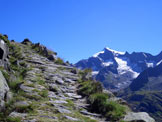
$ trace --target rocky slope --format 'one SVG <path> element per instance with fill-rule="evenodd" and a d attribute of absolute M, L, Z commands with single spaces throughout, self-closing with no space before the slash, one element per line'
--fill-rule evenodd
<path fill-rule="evenodd" d="M 131 54 L 130 54 L 127 52 L 121 52 L 113 50 L 109 48 L 104 48 L 104 50 L 98 53 L 97 53 L 88 59 L 82 60 L 75 64 L 75 66 L 81 69 L 90 68 L 93 70 L 93 75 L 95 76 L 96 80 L 100 81 L 103 83 L 104 87 L 112 91 L 116 91 L 122 89 L 126 87 L 131 83 L 133 79 L 137 77 L 141 72 L 150 67 L 154 67 L 159 64 L 162 60 L 162 51 L 159 55 L 155 56 L 152 55 L 148 53 L 139 52 L 134 52 Z"/>
<path fill-rule="evenodd" d="M 155 67 L 153 68 L 149 68 L 145 70 L 134 80 L 133 81 L 128 88 L 127 88 L 122 92 L 120 92 L 120 93 L 124 99 L 126 99 L 131 105 L 134 110 L 139 111 L 145 111 L 149 113 L 152 116 L 159 122 L 161 122 L 162 120 L 162 98 L 161 93 L 162 95 L 162 88 L 161 90 L 162 84 L 162 62 Z"/>
<path fill-rule="evenodd" d="M 131 111 L 123 100 L 115 97 L 111 92 L 103 90 L 102 86 L 97 82 L 92 80 L 90 73 L 86 71 L 81 71 L 73 67 L 68 64 L 63 62 L 60 58 L 57 57 L 55 52 L 49 50 L 43 46 L 38 43 L 34 44 L 27 39 L 25 39 L 22 43 L 18 43 L 13 40 L 10 42 L 7 38 L 7 36 L 0 35 L 1 44 L 6 44 L 6 47 L 9 47 L 9 52 L 5 51 L 4 48 L 0 47 L 3 53 L 1 55 L 2 58 L 0 78 L 0 102 L 1 104 L 0 121 L 5 122 L 71 122 L 75 121 L 82 122 L 103 122 L 107 121 L 110 122 L 127 121 L 135 122 L 133 121 L 155 122 L 147 113 L 135 113 Z M 5 58 L 3 54 L 6 54 Z"/>

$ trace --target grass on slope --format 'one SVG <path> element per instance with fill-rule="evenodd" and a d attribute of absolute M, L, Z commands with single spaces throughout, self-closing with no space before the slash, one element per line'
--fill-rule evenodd
<path fill-rule="evenodd" d="M 122 120 L 122 117 L 125 115 L 126 111 L 126 107 L 114 101 L 110 101 L 108 95 L 104 93 L 103 92 L 102 86 L 99 82 L 91 80 L 87 78 L 86 77 L 86 76 L 90 70 L 86 70 L 79 74 L 81 74 L 80 86 L 79 87 L 78 93 L 87 97 L 87 101 L 90 105 L 90 111 L 92 112 L 96 112 L 101 114 L 107 118 L 108 120 L 115 121 Z"/>

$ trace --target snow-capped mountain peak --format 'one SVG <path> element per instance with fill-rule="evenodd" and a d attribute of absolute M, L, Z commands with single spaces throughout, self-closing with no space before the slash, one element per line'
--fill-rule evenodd
<path fill-rule="evenodd" d="M 97 57 L 101 54 L 103 54 L 107 51 L 111 52 L 114 56 L 123 55 L 126 53 L 124 52 L 122 52 L 114 50 L 108 47 L 105 47 L 103 50 L 93 55 L 93 57 Z"/>
<path fill-rule="evenodd" d="M 99 54 L 103 54 L 104 52 L 105 51 L 101 51 L 93 55 L 93 57 L 98 57 Z"/>
<path fill-rule="evenodd" d="M 126 53 L 124 52 L 122 52 L 114 50 L 108 47 L 107 47 L 103 49 L 110 51 L 114 54 L 118 54 L 123 55 Z"/>
<path fill-rule="evenodd" d="M 118 89 L 118 90 L 128 86 L 132 81 L 132 80 L 138 76 L 141 72 L 150 67 L 154 67 L 162 63 L 162 51 L 159 55 L 155 56 L 152 55 L 148 53 L 140 52 L 134 52 L 130 54 L 131 53 L 126 52 L 122 52 L 114 50 L 110 48 L 106 47 L 101 51 L 95 54 L 91 57 L 87 59 L 79 61 L 79 62 L 74 65 L 77 67 L 83 69 L 87 68 L 91 68 L 93 70 L 93 74 L 96 79 L 97 80 L 102 82 L 106 88 L 113 89 Z"/>

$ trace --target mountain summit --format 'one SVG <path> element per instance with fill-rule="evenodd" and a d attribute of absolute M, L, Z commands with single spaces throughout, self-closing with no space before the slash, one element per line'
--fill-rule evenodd
<path fill-rule="evenodd" d="M 108 47 L 106 47 L 103 49 L 104 50 L 93 55 L 93 57 L 97 57 L 101 54 L 105 53 L 106 52 L 111 52 L 114 56 L 119 55 L 124 55 L 126 53 L 124 52 L 120 52 L 112 49 Z"/>
<path fill-rule="evenodd" d="M 113 91 L 116 90 L 122 89 L 126 87 L 131 83 L 133 79 L 137 78 L 137 77 L 141 72 L 150 67 L 154 67 L 159 64 L 162 60 L 162 53 L 156 56 L 154 56 L 148 53 L 142 52 L 134 52 L 130 54 L 127 52 L 122 52 L 111 49 L 107 47 L 101 51 L 95 54 L 91 57 L 87 59 L 82 60 L 76 63 L 75 66 L 81 69 L 91 68 L 93 71 L 93 75 L 96 79 L 97 80 L 101 81 L 105 87 Z"/>

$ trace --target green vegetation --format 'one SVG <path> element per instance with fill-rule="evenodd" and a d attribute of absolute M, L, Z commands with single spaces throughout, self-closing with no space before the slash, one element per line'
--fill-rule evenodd
<path fill-rule="evenodd" d="M 9 82 L 9 77 L 10 77 L 8 73 L 4 68 L 5 67 L 0 66 L 0 71 L 1 71 L 3 75 L 7 82 L 8 80 Z"/>
<path fill-rule="evenodd" d="M 100 82 L 93 82 L 89 80 L 90 81 L 86 81 L 82 82 L 80 86 L 81 86 L 78 91 L 78 93 L 84 96 L 88 96 L 95 93 L 101 93 L 102 91 L 102 86 Z"/>
<path fill-rule="evenodd" d="M 20 113 L 30 113 L 34 111 L 34 105 L 30 104 L 31 105 L 17 105 L 15 106 L 15 110 Z"/>
<path fill-rule="evenodd" d="M 99 113 L 102 113 L 103 115 L 111 120 L 116 121 L 120 119 L 124 116 L 126 108 L 118 103 L 113 101 L 109 101 L 108 99 L 108 95 L 104 93 L 98 93 L 90 95 L 89 99 L 88 97 L 88 102 L 90 103 L 90 107 L 91 111 Z"/>
<path fill-rule="evenodd" d="M 43 90 L 38 94 L 41 95 L 43 98 L 47 98 L 48 94 L 48 90 Z"/>
<path fill-rule="evenodd" d="M 41 55 L 46 57 L 53 54 L 57 55 L 58 54 L 54 52 L 50 50 L 49 50 L 45 47 L 39 43 L 35 43 L 37 44 L 32 44 L 31 49 L 35 50 L 36 52 L 37 53 Z"/>
<path fill-rule="evenodd" d="M 14 94 L 13 99 L 5 104 L 5 109 L 3 109 L 0 113 L 0 121 L 5 122 L 20 122 L 21 120 L 21 118 L 17 117 L 9 117 L 9 114 L 14 111 L 23 113 L 27 112 L 31 113 L 29 112 L 33 112 L 34 108 L 34 105 L 33 104 L 27 105 L 15 105 L 16 102 L 25 100 L 25 99 L 22 95 L 22 93 L 16 93 L 18 94 Z"/>
<path fill-rule="evenodd" d="M 102 86 L 99 82 L 91 80 L 86 78 L 86 74 L 87 74 L 92 70 L 86 70 L 81 73 L 80 72 L 81 77 L 80 84 L 78 92 L 79 94 L 83 95 L 89 99 L 87 101 L 90 105 L 90 111 L 99 113 L 111 120 L 115 122 L 116 121 L 120 120 L 125 115 L 126 111 L 126 107 L 119 104 L 119 103 L 112 101 L 109 100 L 108 95 L 102 92 Z M 86 81 L 82 80 L 85 79 L 86 79 Z"/>
<path fill-rule="evenodd" d="M 107 103 L 108 97 L 106 94 L 102 93 L 94 93 L 96 94 L 92 94 L 88 99 L 88 103 L 89 102 L 91 106 L 91 110 L 95 112 L 99 113 L 103 112 L 104 114 L 108 111 L 104 110 L 107 109 L 105 107 Z M 99 109 L 96 109 L 97 108 Z"/>
<path fill-rule="evenodd" d="M 58 59 L 54 62 L 57 64 L 63 65 L 64 63 L 63 59 L 59 58 L 56 58 Z"/>
<path fill-rule="evenodd" d="M 19 117 L 7 117 L 6 122 L 21 122 L 21 118 Z"/>
<path fill-rule="evenodd" d="M 8 37 L 9 36 L 0 34 L 0 39 L 4 40 L 5 43 L 9 44 L 10 43 L 8 39 Z"/>
<path fill-rule="evenodd" d="M 36 82 L 40 85 L 44 85 L 45 84 L 45 80 L 43 78 L 42 79 L 40 75 L 38 76 L 37 74 L 37 78 L 32 82 Z"/>
<path fill-rule="evenodd" d="M 20 84 L 24 83 L 22 81 L 22 79 L 17 79 L 16 81 L 12 81 L 8 83 L 9 86 L 12 91 L 17 92 L 18 92 L 20 85 Z"/>

